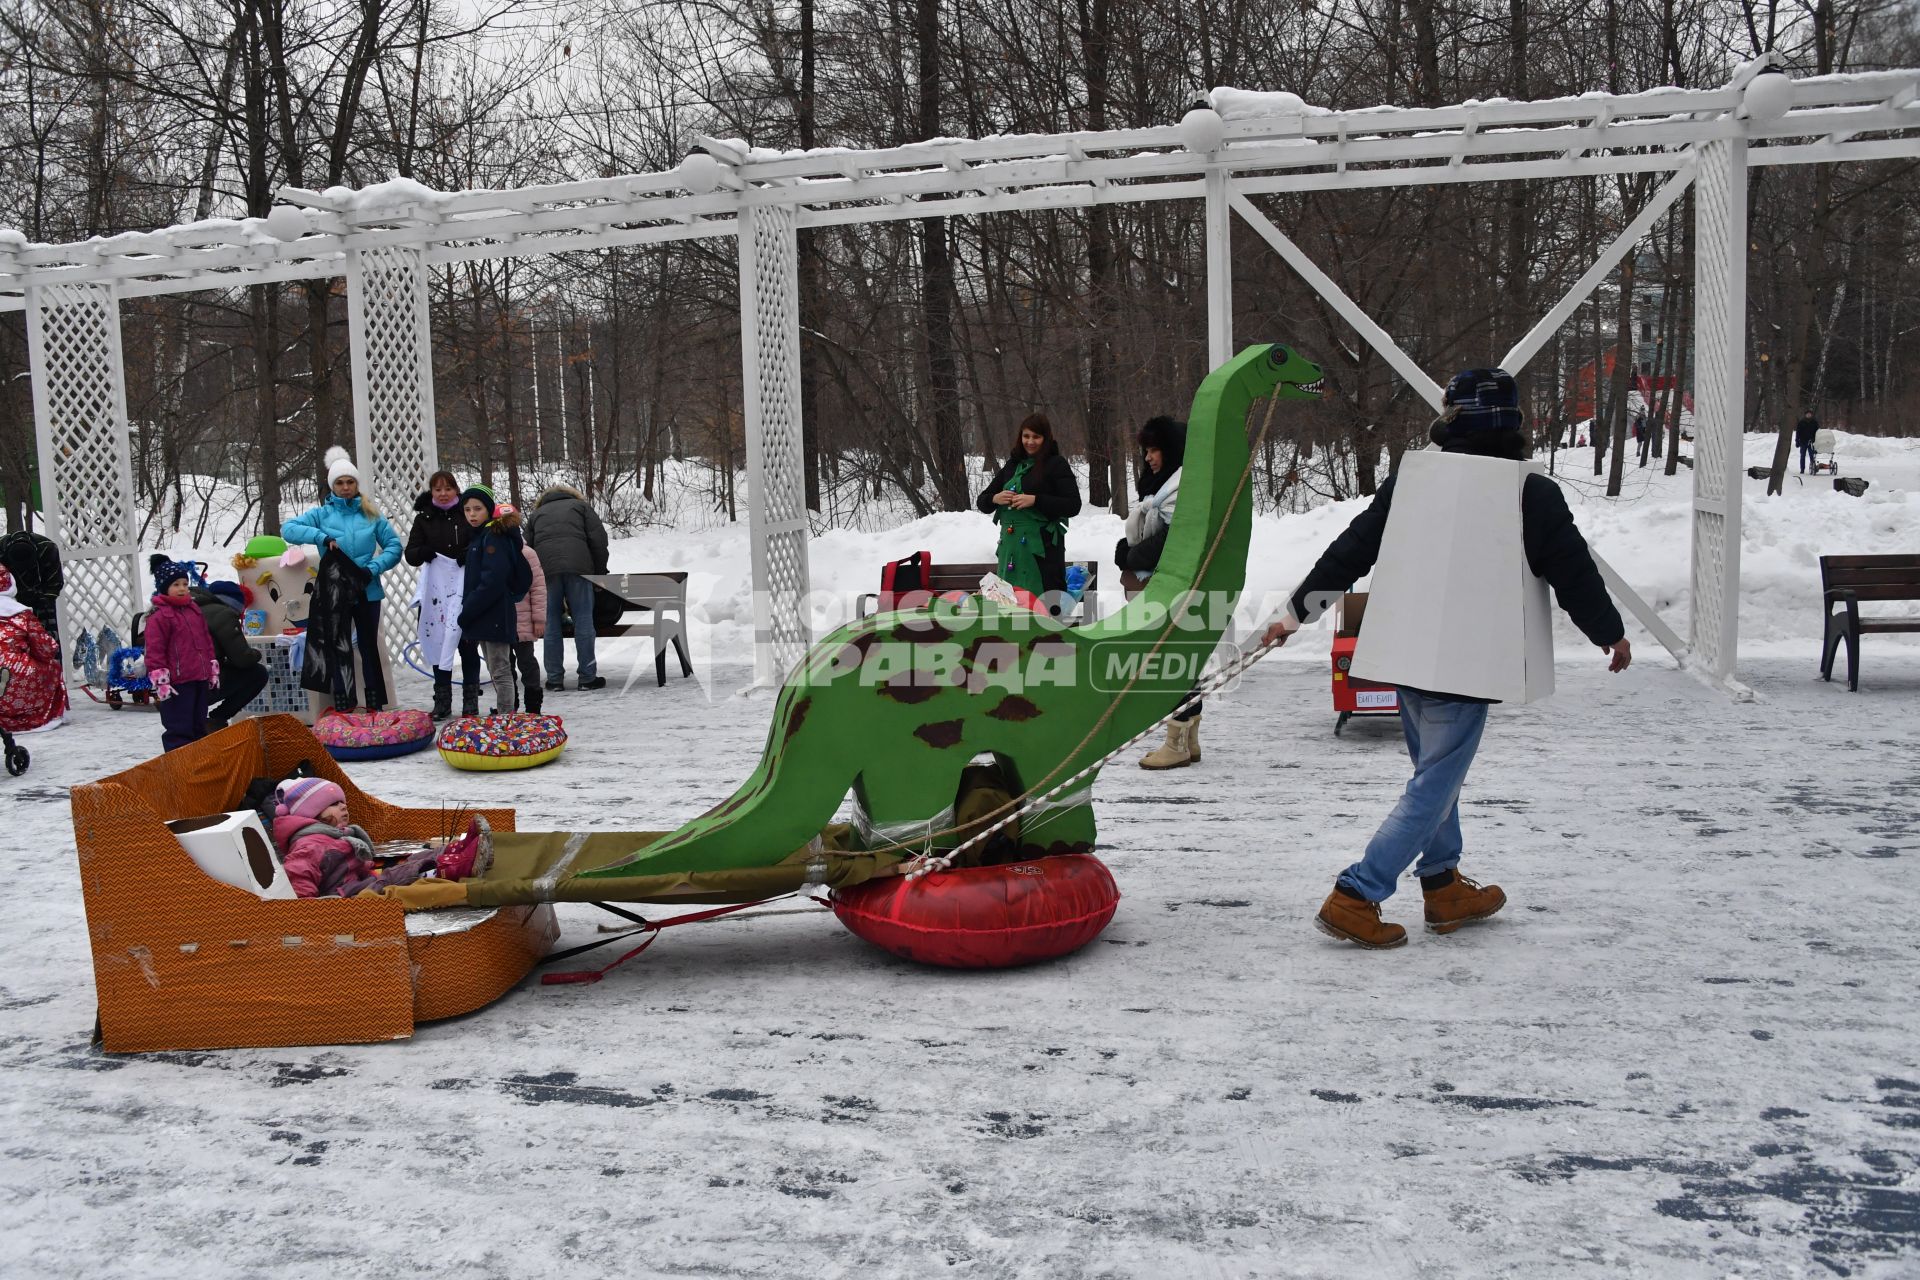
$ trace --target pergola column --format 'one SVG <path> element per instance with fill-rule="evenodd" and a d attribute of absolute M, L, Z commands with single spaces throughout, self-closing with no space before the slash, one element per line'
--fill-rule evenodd
<path fill-rule="evenodd" d="M 348 255 L 347 286 L 355 441 L 354 455 L 363 489 L 396 526 L 405 522 L 415 496 L 438 465 L 429 312 L 429 285 L 424 251 L 410 246 L 355 249 Z M 382 584 L 388 600 L 403 610 L 412 597 L 420 571 L 403 560 L 384 575 Z M 413 628 L 388 621 L 380 630 L 388 652 L 397 661 L 413 635 Z"/>
<path fill-rule="evenodd" d="M 130 641 L 133 615 L 146 607 L 145 576 L 138 562 L 129 422 L 125 394 L 118 299 L 111 285 L 82 283 L 27 287 L 25 293 L 43 515 L 47 534 L 60 544 L 65 585 L 57 603 L 62 649 L 69 656 L 80 630 L 95 631 L 110 624 L 118 629 L 123 643 Z"/>
<path fill-rule="evenodd" d="M 739 212 L 739 261 L 744 399 L 757 684 L 777 685 L 803 659 L 811 643 L 806 601 L 809 589 L 808 540 L 810 532 L 805 501 L 802 457 L 796 211 L 793 205 L 743 205 Z"/>
<path fill-rule="evenodd" d="M 1741 134 L 1699 144 L 1696 181 L 1695 382 L 1691 595 L 1691 646 L 1706 674 L 1723 681 L 1734 677 L 1737 657 L 1740 556 L 1745 373 L 1744 369 L 1747 248 L 1747 140 Z"/>

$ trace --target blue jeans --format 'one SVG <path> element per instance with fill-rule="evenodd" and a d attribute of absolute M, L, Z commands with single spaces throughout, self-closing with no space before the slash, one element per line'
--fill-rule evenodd
<path fill-rule="evenodd" d="M 1801 444 L 1797 446 L 1798 450 L 1799 471 L 1804 474 L 1808 469 L 1810 463 L 1817 463 L 1816 447 L 1812 444 Z"/>
<path fill-rule="evenodd" d="M 583 575 L 562 573 L 547 578 L 547 611 L 545 643 L 545 661 L 547 681 L 558 682 L 564 674 L 562 622 L 562 607 L 573 616 L 578 676 L 584 680 L 593 678 L 597 672 L 593 618 L 593 585 Z"/>
<path fill-rule="evenodd" d="M 1338 883 L 1371 902 L 1382 902 L 1393 894 L 1397 880 L 1417 858 L 1416 874 L 1427 877 L 1456 867 L 1463 848 L 1457 799 L 1482 737 L 1489 705 L 1439 700 L 1402 687 L 1399 691 L 1400 711 L 1406 743 L 1414 764 L 1414 773 L 1395 807 L 1374 834 L 1361 860 L 1343 870 Z"/>

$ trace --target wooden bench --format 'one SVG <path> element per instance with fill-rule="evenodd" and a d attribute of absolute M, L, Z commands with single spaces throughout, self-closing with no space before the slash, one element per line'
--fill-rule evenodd
<path fill-rule="evenodd" d="M 860 595 L 857 604 L 857 617 L 864 618 L 875 613 L 924 607 L 931 600 L 951 592 L 978 594 L 981 579 L 997 570 L 993 562 L 930 564 L 926 570 L 926 585 L 918 589 L 897 593 L 882 591 Z M 1096 562 L 1067 561 L 1068 568 L 1077 563 L 1086 571 L 1086 582 L 1078 607 L 1068 619 L 1068 625 L 1080 625 L 1097 619 L 1096 600 L 1099 566 Z"/>
<path fill-rule="evenodd" d="M 1920 615 L 1862 617 L 1858 608 L 1862 601 L 1920 601 L 1920 554 L 1877 555 L 1820 556 L 1826 617 L 1821 669 L 1822 678 L 1829 681 L 1838 646 L 1843 639 L 1847 648 L 1849 690 L 1858 691 L 1858 646 L 1861 633 L 1920 633 Z"/>
<path fill-rule="evenodd" d="M 623 615 L 637 610 L 646 616 L 632 622 L 620 621 L 604 628 L 596 623 L 596 638 L 618 636 L 646 636 L 652 640 L 658 686 L 665 686 L 667 647 L 670 643 L 685 677 L 693 675 L 686 645 L 686 587 L 688 575 L 684 570 L 664 572 L 588 575 L 588 582 L 621 601 Z"/>

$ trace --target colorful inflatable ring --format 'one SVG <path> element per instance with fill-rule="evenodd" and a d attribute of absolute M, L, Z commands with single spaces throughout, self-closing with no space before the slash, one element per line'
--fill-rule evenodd
<path fill-rule="evenodd" d="M 1013 967 L 1070 954 L 1100 934 L 1115 913 L 1120 894 L 1108 869 L 1092 854 L 1063 854 L 1018 863 L 934 873 L 916 880 L 887 875 L 834 893 L 832 905 L 839 919 L 854 934 L 896 955 L 927 964 L 968 969 Z"/>
<path fill-rule="evenodd" d="M 495 771 L 529 769 L 548 763 L 560 755 L 568 738 L 560 717 L 518 713 L 510 715 L 460 718 L 449 722 L 441 731 L 436 743 L 443 759 L 454 768 L 473 771 Z"/>
<path fill-rule="evenodd" d="M 389 710 L 325 714 L 314 724 L 314 734 L 336 761 L 358 761 L 384 759 L 412 753 L 424 749 L 433 743 L 435 727 L 429 713 L 416 709 L 393 709 Z"/>

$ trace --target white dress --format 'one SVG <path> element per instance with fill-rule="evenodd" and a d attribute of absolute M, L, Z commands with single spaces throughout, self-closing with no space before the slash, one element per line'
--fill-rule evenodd
<path fill-rule="evenodd" d="M 438 554 L 421 569 L 413 603 L 418 612 L 417 633 L 423 660 L 429 667 L 450 670 L 457 668 L 460 636 L 458 621 L 462 600 L 464 581 L 464 566 L 458 561 L 442 554 Z"/>

